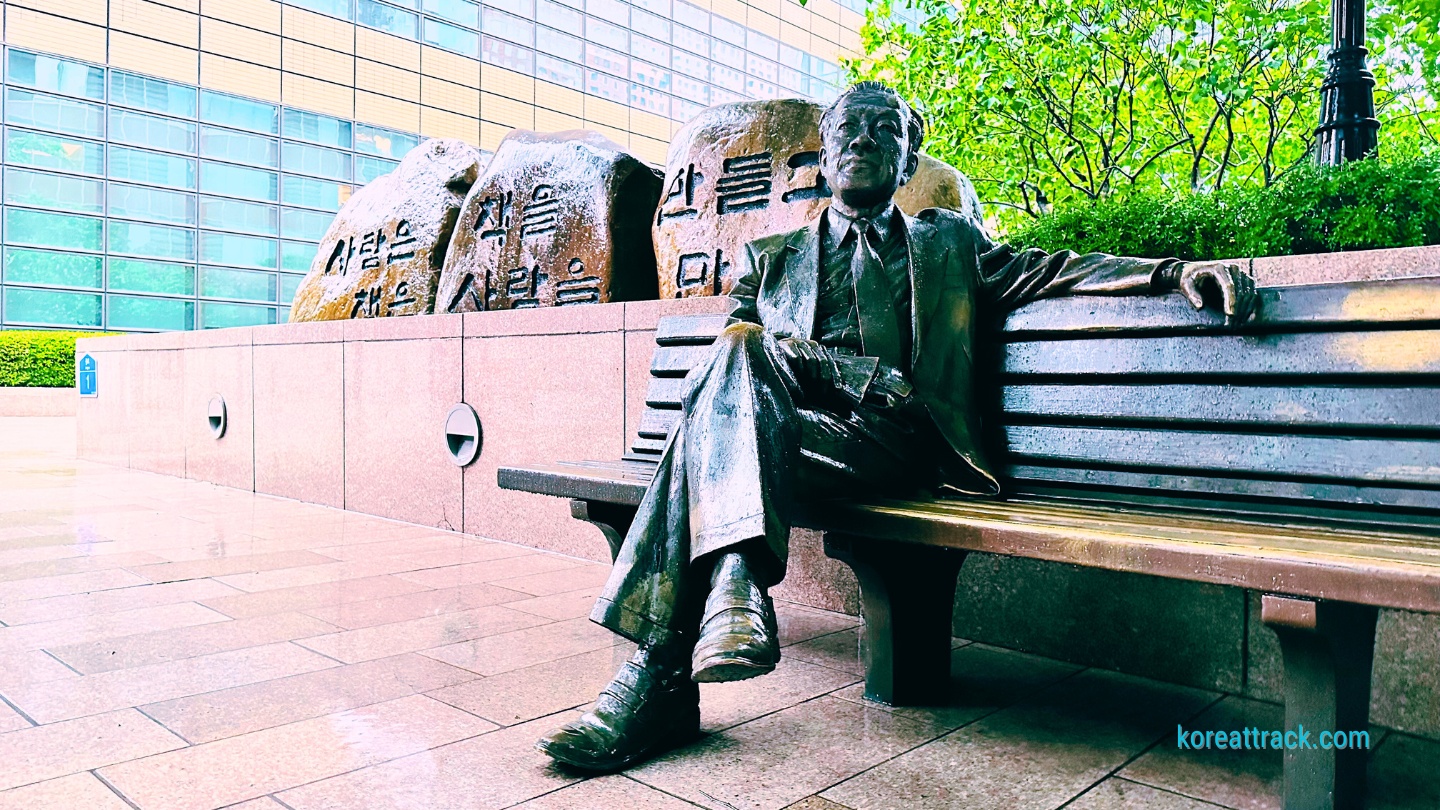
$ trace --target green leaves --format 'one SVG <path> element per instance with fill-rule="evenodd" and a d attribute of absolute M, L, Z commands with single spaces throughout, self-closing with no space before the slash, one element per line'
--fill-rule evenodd
<path fill-rule="evenodd" d="M 75 347 L 77 338 L 100 336 L 106 333 L 62 331 L 0 331 L 0 387 L 70 387 L 75 385 Z"/>
<path fill-rule="evenodd" d="M 1354 162 L 1337 168 L 1319 167 L 1306 161 L 1268 187 L 1238 185 L 1213 192 L 1138 191 L 1124 198 L 1113 197 L 1088 204 L 1076 204 L 1011 231 L 1010 242 L 1053 250 L 1095 251 L 1147 257 L 1203 260 L 1315 253 L 1440 244 L 1440 155 L 1404 156 Z"/>
<path fill-rule="evenodd" d="M 861 36 L 868 55 L 845 63 L 854 78 L 884 79 L 914 101 L 931 125 L 926 151 L 968 173 L 1003 225 L 1018 225 L 1060 207 L 1139 193 L 1198 191 L 1270 185 L 1289 169 L 1308 160 L 1319 116 L 1320 86 L 1327 65 L 1321 55 L 1330 38 L 1329 0 L 950 0 L 908 0 L 930 17 L 917 32 L 892 18 L 887 5 L 871 11 Z M 1440 0 L 1371 0 L 1371 65 L 1382 85 L 1376 103 L 1382 122 L 1382 145 L 1396 152 L 1420 152 L 1440 138 L 1440 115 L 1434 100 L 1440 85 Z"/>

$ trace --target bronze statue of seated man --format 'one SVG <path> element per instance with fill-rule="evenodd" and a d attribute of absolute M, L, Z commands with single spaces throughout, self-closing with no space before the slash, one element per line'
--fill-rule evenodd
<path fill-rule="evenodd" d="M 687 742 L 699 733 L 699 682 L 737 681 L 769 673 L 781 657 L 770 588 L 785 576 L 791 505 L 802 499 L 896 495 L 939 489 L 994 496 L 1001 488 L 982 452 L 972 376 L 976 322 L 1040 298 L 1067 295 L 1132 295 L 1180 291 L 1198 308 L 1204 291 L 1218 292 L 1223 312 L 1236 323 L 1248 318 L 1256 301 L 1251 278 L 1232 265 L 1022 250 L 995 243 L 968 221 L 950 211 L 931 209 L 909 218 L 891 200 L 916 169 L 925 123 L 903 98 L 882 84 L 865 82 L 848 89 L 821 117 L 821 170 L 834 194 L 831 206 L 805 228 L 756 240 L 747 247 L 747 270 L 730 295 L 738 305 L 707 359 L 691 373 L 683 408 L 591 619 L 640 645 L 586 715 L 543 738 L 537 747 L 562 763 L 592 771 L 615 771 Z"/>

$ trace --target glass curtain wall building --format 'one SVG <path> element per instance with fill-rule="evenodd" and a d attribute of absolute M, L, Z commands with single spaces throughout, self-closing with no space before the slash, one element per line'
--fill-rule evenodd
<path fill-rule="evenodd" d="M 162 6 L 143 0 L 22 0 L 6 3 L 3 99 L 0 326 L 7 328 L 88 328 L 129 331 L 195 329 L 280 322 L 326 228 L 353 190 L 388 170 L 425 136 L 457 137 L 491 150 L 510 128 L 599 130 L 644 159 L 660 165 L 670 136 L 705 106 L 734 100 L 801 96 L 827 101 L 839 92 L 839 55 L 858 46 L 861 0 L 812 0 L 803 8 L 794 0 L 501 0 L 287 0 L 220 0 L 186 13 L 183 0 Z"/>

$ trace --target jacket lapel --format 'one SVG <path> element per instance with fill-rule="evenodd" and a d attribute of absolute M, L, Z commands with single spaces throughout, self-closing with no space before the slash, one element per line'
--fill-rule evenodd
<path fill-rule="evenodd" d="M 908 262 L 911 280 L 912 355 L 911 364 L 913 369 L 921 354 L 925 328 L 929 324 L 938 299 L 937 285 L 941 280 L 948 257 L 948 248 L 943 249 L 936 239 L 936 228 L 927 222 L 902 213 L 902 219 L 908 235 L 907 243 L 909 252 Z"/>
<path fill-rule="evenodd" d="M 806 339 L 813 338 L 818 296 L 820 233 L 822 214 L 805 227 L 794 232 L 786 242 L 783 268 L 775 288 L 774 313 L 786 322 L 776 324 L 775 331 Z"/>

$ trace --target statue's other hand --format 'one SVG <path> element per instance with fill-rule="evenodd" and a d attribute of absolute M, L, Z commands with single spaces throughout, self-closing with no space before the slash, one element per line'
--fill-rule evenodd
<path fill-rule="evenodd" d="M 1221 262 L 1197 262 L 1184 264 L 1178 280 L 1179 291 L 1197 310 L 1205 307 L 1205 292 L 1211 288 L 1218 290 L 1221 300 L 1221 309 L 1228 325 L 1240 325 L 1249 320 L 1255 312 L 1258 304 L 1258 296 L 1253 278 L 1237 264 Z"/>
<path fill-rule="evenodd" d="M 834 362 L 828 350 L 817 341 L 788 337 L 778 340 L 783 355 L 797 375 L 805 380 L 825 384 L 833 385 L 837 376 Z"/>

